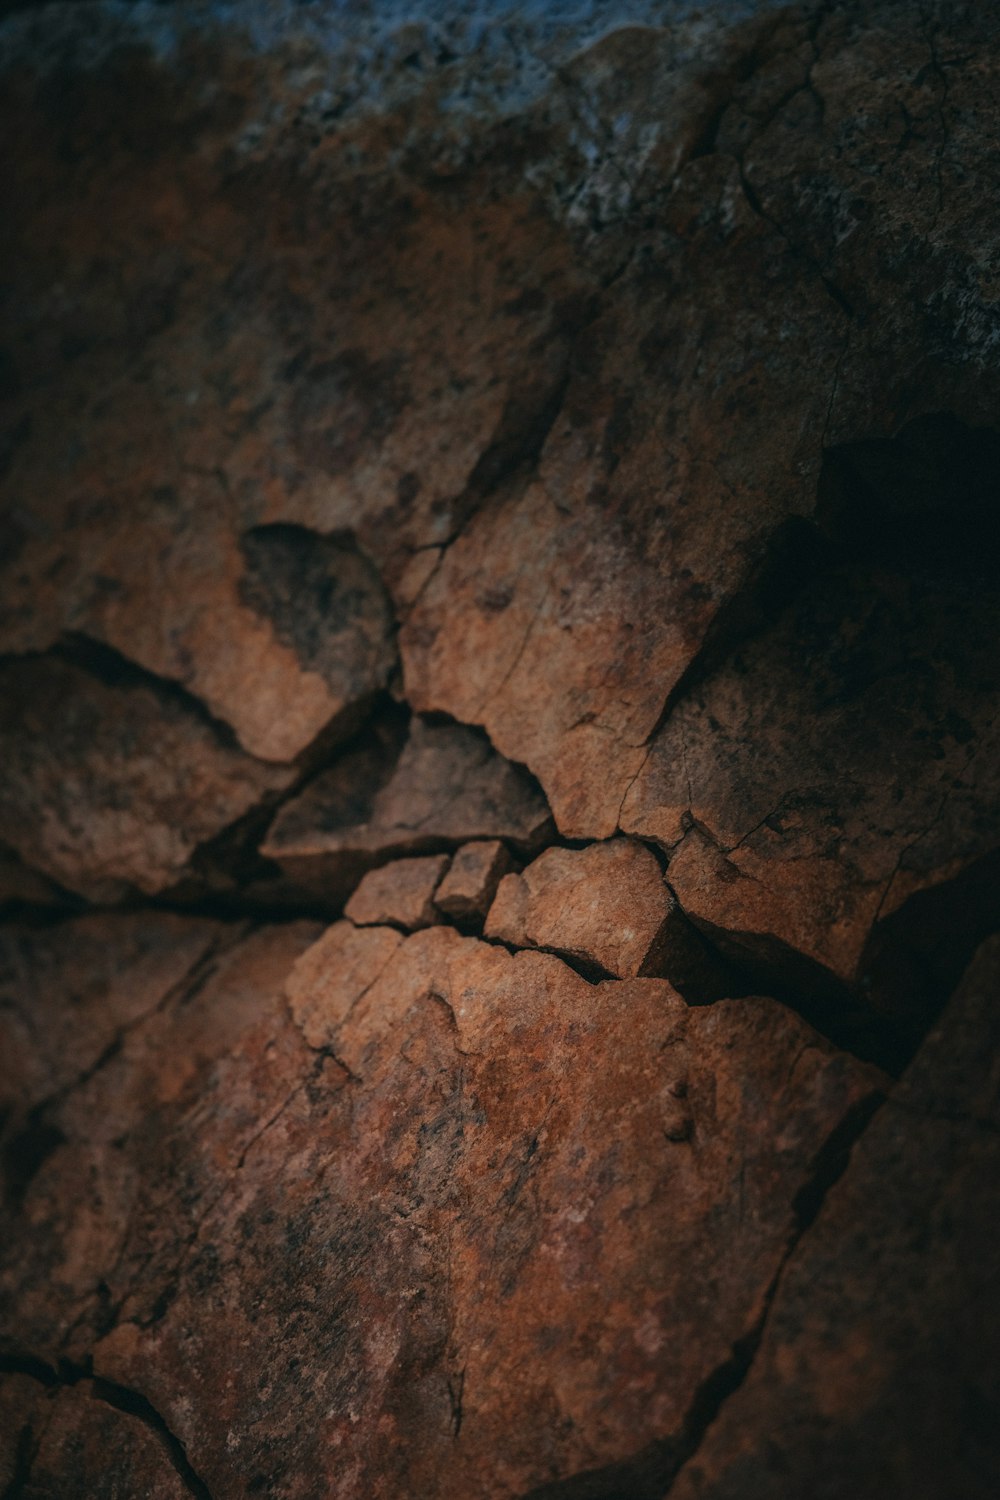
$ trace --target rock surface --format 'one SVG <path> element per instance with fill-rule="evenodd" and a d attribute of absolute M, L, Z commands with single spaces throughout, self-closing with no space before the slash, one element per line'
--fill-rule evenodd
<path fill-rule="evenodd" d="M 345 916 L 357 925 L 391 925 L 411 931 L 432 925 L 440 919 L 435 900 L 435 893 L 449 863 L 447 854 L 395 861 L 370 872 L 364 877 L 345 907 Z"/>
<path fill-rule="evenodd" d="M 511 870 L 513 862 L 505 846 L 498 840 L 469 842 L 456 851 L 449 868 L 435 894 L 435 904 L 445 917 L 458 925 L 479 923 L 485 919 L 501 879 Z"/>
<path fill-rule="evenodd" d="M 330 1473 L 340 1495 L 517 1495 L 542 1482 L 625 1457 L 636 1440 L 677 1441 L 695 1391 L 754 1322 L 795 1230 L 796 1206 L 832 1133 L 881 1087 L 878 1075 L 833 1048 L 771 1001 L 741 1001 L 690 1011 L 663 981 L 589 985 L 552 956 L 508 953 L 437 927 L 411 937 L 339 923 L 311 947 L 301 926 L 228 933 L 211 966 L 199 965 L 59 1097 L 31 1086 L 30 1107 L 56 1134 L 22 1193 L 32 1241 L 3 1237 L 4 1353 L 53 1369 L 85 1367 L 120 1390 L 142 1391 L 214 1497 L 259 1490 L 314 1494 L 316 1473 Z M 80 973 L 68 929 L 61 977 L 50 966 L 34 1012 L 38 1021 L 72 1032 Z M 158 951 L 176 934 L 177 919 L 145 916 L 144 942 Z"/>
<path fill-rule="evenodd" d="M 997 685 L 1000 284 L 995 273 L 1000 17 L 965 0 L 637 1 L 544 5 L 175 0 L 169 5 L 15 1 L 0 9 L 0 915 L 0 1487 L 6 1500 L 74 1495 L 481 1500 L 953 1499 L 998 1493 L 995 943 L 1000 921 Z"/>
<path fill-rule="evenodd" d="M 929 1497 L 994 1495 L 1000 1476 L 1000 1406 L 995 1375 L 1000 1312 L 994 1244 L 1000 1215 L 1000 1084 L 997 991 L 1000 984 L 1000 941 L 993 939 L 977 956 L 954 998 L 896 1090 L 854 1149 L 849 1167 L 781 1277 L 753 1369 L 671 1491 L 672 1500 L 741 1500 L 876 1493 Z"/>
<path fill-rule="evenodd" d="M 181 880 L 197 847 L 291 784 L 291 772 L 256 761 L 239 750 L 201 712 L 124 667 L 111 681 L 57 655 L 9 660 L 0 665 L 0 816 L 5 838 L 25 862 L 64 887 L 97 900 L 117 899 L 133 888 L 151 896 Z"/>
<path fill-rule="evenodd" d="M 654 854 L 636 841 L 620 838 L 577 850 L 554 848 L 545 851 L 520 874 L 508 874 L 501 883 L 487 917 L 485 934 L 520 947 L 543 948 L 617 978 L 632 978 L 660 973 L 670 916 L 676 907 Z"/>
<path fill-rule="evenodd" d="M 527 851 L 537 848 L 550 832 L 551 820 L 545 800 L 530 777 L 495 752 L 482 734 L 463 725 L 434 725 L 414 717 L 397 760 L 392 759 L 395 748 L 388 736 L 372 747 L 343 758 L 281 809 L 262 846 L 263 855 L 278 862 L 296 883 L 318 891 L 332 901 L 349 892 L 366 870 L 393 857 L 455 847 L 473 838 L 502 838 Z"/>

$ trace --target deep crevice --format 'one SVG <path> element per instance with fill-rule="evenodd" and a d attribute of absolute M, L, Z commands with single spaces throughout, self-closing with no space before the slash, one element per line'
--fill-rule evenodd
<path fill-rule="evenodd" d="M 89 1384 L 93 1397 L 113 1408 L 137 1419 L 153 1433 L 188 1492 L 198 1500 L 213 1500 L 209 1488 L 192 1466 L 182 1442 L 172 1431 L 161 1414 L 142 1393 L 94 1373 L 90 1358 L 81 1364 L 60 1360 L 58 1368 L 29 1353 L 0 1355 L 0 1372 L 28 1376 L 49 1389 Z"/>
<path fill-rule="evenodd" d="M 794 1225 L 778 1266 L 764 1294 L 761 1311 L 750 1329 L 733 1342 L 730 1354 L 704 1380 L 695 1395 L 679 1434 L 655 1441 L 626 1460 L 530 1490 L 521 1500 L 665 1500 L 682 1468 L 696 1454 L 727 1401 L 740 1390 L 750 1375 L 782 1277 L 800 1242 L 818 1216 L 829 1193 L 846 1171 L 853 1148 L 884 1101 L 884 1095 L 875 1093 L 859 1101 L 834 1129 L 816 1156 L 811 1172 L 792 1201 Z"/>

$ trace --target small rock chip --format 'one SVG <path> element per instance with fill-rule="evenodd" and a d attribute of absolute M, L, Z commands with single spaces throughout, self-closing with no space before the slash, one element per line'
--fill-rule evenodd
<path fill-rule="evenodd" d="M 639 842 L 620 837 L 579 849 L 549 848 L 520 874 L 507 875 L 501 882 L 486 922 L 486 936 L 501 938 L 519 947 L 543 948 L 625 979 L 656 972 L 669 918 L 676 908 L 654 855 Z"/>
<path fill-rule="evenodd" d="M 441 920 L 432 898 L 449 864 L 449 855 L 434 855 L 418 858 L 397 860 L 369 872 L 346 905 L 345 914 L 355 925 L 400 927 L 411 931 L 433 925 Z"/>
<path fill-rule="evenodd" d="M 512 859 L 500 840 L 485 840 L 468 843 L 458 850 L 434 897 L 435 905 L 449 919 L 460 924 L 482 921 L 489 910 L 501 879 L 512 870 Z"/>

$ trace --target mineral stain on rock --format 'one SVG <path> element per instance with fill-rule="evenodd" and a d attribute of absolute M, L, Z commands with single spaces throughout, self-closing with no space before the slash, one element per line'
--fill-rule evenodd
<path fill-rule="evenodd" d="M 0 7 L 0 322 L 0 1493 L 8 1500 L 152 1496 L 480 1500 L 989 1500 L 1000 1491 L 997 1272 L 997 505 L 1000 313 L 995 275 L 999 24 L 990 6 L 750 0 L 698 10 L 678 0 L 410 7 L 256 0 L 157 7 L 60 1 Z"/>

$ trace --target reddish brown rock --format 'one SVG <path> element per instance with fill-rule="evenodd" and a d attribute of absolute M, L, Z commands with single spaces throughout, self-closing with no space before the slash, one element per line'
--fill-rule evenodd
<path fill-rule="evenodd" d="M 0 910 L 24 905 L 36 907 L 67 905 L 70 899 L 65 892 L 38 872 L 26 865 L 11 852 L 0 846 Z"/>
<path fill-rule="evenodd" d="M 385 739 L 370 751 L 358 752 L 318 777 L 279 813 L 262 847 L 262 854 L 278 862 L 294 881 L 333 900 L 344 899 L 366 870 L 393 857 L 451 848 L 476 837 L 501 838 L 526 851 L 538 848 L 550 831 L 551 819 L 543 796 L 528 775 L 496 753 L 482 733 L 461 725 L 437 725 L 415 718 L 397 762 L 392 759 L 394 747 Z"/>
<path fill-rule="evenodd" d="M 1000 1409 L 995 1376 L 1000 1313 L 996 1267 L 996 1231 L 1000 1216 L 1000 1086 L 997 990 L 1000 979 L 1000 942 L 995 938 L 977 956 L 962 985 L 901 1082 L 854 1149 L 848 1169 L 783 1271 L 760 1345 L 745 1381 L 726 1404 L 670 1493 L 673 1500 L 795 1500 L 805 1493 L 828 1496 L 883 1494 L 941 1500 L 950 1495 L 989 1500 L 1000 1481 Z"/>
<path fill-rule="evenodd" d="M 1000 848 L 995 623 L 1000 602 L 990 581 L 945 552 L 945 560 L 909 560 L 909 577 L 891 567 L 837 567 L 809 585 L 772 628 L 743 646 L 678 704 L 657 736 L 623 807 L 622 825 L 672 850 L 667 876 L 685 911 L 718 942 L 780 972 L 784 955 L 802 955 L 848 986 L 864 980 L 864 955 L 876 923 L 886 921 L 916 894 L 945 887 Z"/>
<path fill-rule="evenodd" d="M 501 879 L 511 870 L 513 862 L 505 846 L 498 839 L 467 843 L 457 850 L 434 898 L 435 904 L 448 919 L 461 925 L 473 925 L 485 919 Z"/>
<path fill-rule="evenodd" d="M 100 1396 L 89 1378 L 71 1386 L 61 1384 L 54 1372 L 45 1372 L 43 1381 L 21 1374 L 0 1375 L 0 1481 L 6 1494 L 32 1500 L 116 1500 L 123 1494 L 167 1500 L 187 1500 L 193 1491 L 175 1467 L 176 1457 L 161 1433 L 139 1417 L 106 1398 L 126 1402 L 129 1393 L 104 1391 Z M 108 1455 L 114 1455 L 114 1469 L 107 1467 Z"/>
<path fill-rule="evenodd" d="M 87 915 L 49 928 L 0 928 L 0 1006 L 4 1019 L 3 1067 L 0 1071 L 0 1108 L 8 1133 L 7 1167 L 18 1179 L 32 1164 L 40 1142 L 33 1139 L 32 1116 L 47 1099 L 58 1100 L 120 1045 L 123 1037 L 150 1017 L 181 988 L 188 976 L 211 964 L 216 950 L 225 946 L 225 929 L 210 921 L 161 915 L 154 919 L 139 913 L 132 915 Z M 63 1004 L 49 1006 L 49 990 L 64 994 Z"/>
<path fill-rule="evenodd" d="M 448 855 L 437 855 L 395 861 L 367 873 L 346 905 L 345 916 L 357 925 L 389 925 L 412 931 L 432 925 L 441 919 L 434 901 L 435 893 L 449 863 Z"/>
<path fill-rule="evenodd" d="M 486 920 L 485 934 L 519 946 L 545 949 L 622 979 L 659 973 L 671 914 L 677 908 L 653 853 L 635 840 L 619 838 L 578 850 L 554 848 L 545 851 L 521 873 L 505 876 Z"/>
<path fill-rule="evenodd" d="M 693 1394 L 756 1319 L 795 1222 L 794 1205 L 829 1134 L 878 1081 L 770 1001 L 740 1001 L 692 1011 L 661 981 L 589 985 L 550 955 L 508 953 L 437 927 L 411 937 L 339 923 L 304 953 L 301 929 L 266 929 L 235 943 L 209 972 L 130 1030 L 121 1045 L 51 1110 L 60 1139 L 25 1186 L 22 1212 L 31 1232 L 3 1237 L 4 1348 L 47 1362 L 92 1360 L 95 1377 L 137 1393 L 156 1410 L 213 1496 L 244 1494 L 248 1484 L 306 1497 L 332 1463 L 343 1496 L 478 1493 L 515 1496 L 540 1483 L 627 1457 L 637 1442 L 672 1439 L 683 1429 Z M 64 1011 L 82 978 L 68 953 L 63 983 L 47 983 L 39 1017 Z"/>
<path fill-rule="evenodd" d="M 0 816 L 6 840 L 26 862 L 65 887 L 97 900 L 116 899 L 133 887 L 152 895 L 178 882 L 198 846 L 291 783 L 293 772 L 254 760 L 237 749 L 195 707 L 177 699 L 150 680 L 123 671 L 124 680 L 104 680 L 81 665 L 56 655 L 8 660 L 0 666 Z"/>

